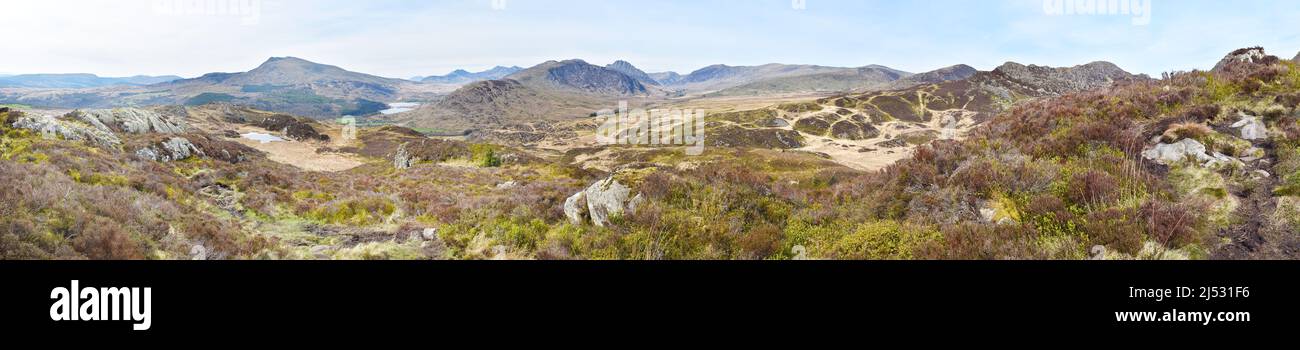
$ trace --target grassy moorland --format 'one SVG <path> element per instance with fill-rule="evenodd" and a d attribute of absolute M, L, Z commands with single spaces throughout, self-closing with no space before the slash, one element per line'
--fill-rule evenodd
<path fill-rule="evenodd" d="M 206 154 L 168 163 L 141 159 L 135 149 L 159 142 L 160 135 L 121 135 L 122 145 L 108 147 L 43 135 L 12 125 L 24 114 L 6 109 L 0 117 L 0 258 L 10 259 L 692 259 L 1126 259 L 1295 258 L 1300 210 L 1300 67 L 1273 57 L 1262 62 L 1238 62 L 1214 71 L 1177 72 L 1157 80 L 1126 82 L 1109 88 L 1023 102 L 991 118 L 963 140 L 941 140 L 919 147 L 912 157 L 877 173 L 853 170 L 812 154 L 742 146 L 709 148 L 703 156 L 687 157 L 678 149 L 607 147 L 574 150 L 551 158 L 504 146 L 429 139 L 414 130 L 395 127 L 364 128 L 355 146 L 331 150 L 366 158 L 366 165 L 342 172 L 308 172 L 272 161 L 233 142 L 201 133 L 183 134 Z M 566 198 L 611 175 L 645 200 L 633 212 L 612 216 L 605 227 L 569 220 L 563 208 Z M 1161 164 L 1142 156 L 1147 149 L 1192 139 L 1212 152 L 1238 161 L 1206 162 L 1185 158 Z M 1237 124 L 1245 116 L 1258 117 L 1268 132 L 1263 139 L 1245 140 Z M 606 170 L 582 165 L 596 153 L 613 162 Z M 741 113 L 730 122 L 751 123 L 765 115 Z M 247 157 L 215 157 L 235 152 Z M 411 161 L 393 162 L 399 153 Z"/>

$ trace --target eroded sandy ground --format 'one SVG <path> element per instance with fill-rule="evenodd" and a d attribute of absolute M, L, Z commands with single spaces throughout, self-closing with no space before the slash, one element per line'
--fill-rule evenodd
<path fill-rule="evenodd" d="M 290 140 L 266 143 L 245 138 L 240 138 L 235 141 L 266 153 L 269 160 L 297 167 L 308 171 L 335 172 L 348 170 L 364 164 L 361 158 L 351 155 L 336 153 L 320 153 L 316 152 L 323 146 L 345 146 L 346 142 L 327 143 L 299 142 Z M 236 131 L 242 134 L 253 132 L 268 133 L 283 138 L 279 133 L 271 132 L 258 128 L 245 126 Z M 338 134 L 333 134 L 330 139 L 337 140 Z"/>

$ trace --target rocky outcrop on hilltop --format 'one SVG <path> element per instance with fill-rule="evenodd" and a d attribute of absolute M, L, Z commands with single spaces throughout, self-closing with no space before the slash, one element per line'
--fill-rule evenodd
<path fill-rule="evenodd" d="M 1278 61 L 1277 57 L 1268 55 L 1262 47 L 1250 47 L 1236 50 L 1230 53 L 1220 60 L 1212 70 L 1216 72 L 1222 71 L 1226 69 L 1230 66 L 1236 63 L 1263 64 L 1271 64 Z"/>
<path fill-rule="evenodd" d="M 1009 62 L 993 70 L 993 74 L 1030 91 L 1034 91 L 1044 95 L 1058 95 L 1108 86 L 1114 82 L 1134 78 L 1134 76 L 1110 62 L 1095 62 L 1079 66 L 1058 68 L 1033 65 L 1025 65 L 1013 62 Z"/>
<path fill-rule="evenodd" d="M 101 148 L 116 148 L 122 143 L 121 139 L 112 132 L 89 126 L 79 123 L 61 119 L 50 115 L 36 115 L 28 116 L 24 115 L 13 119 L 13 127 L 30 130 L 41 134 L 47 138 L 59 138 L 72 141 L 81 141 Z"/>
<path fill-rule="evenodd" d="M 620 60 L 606 66 L 606 68 L 620 72 L 644 84 L 655 85 L 659 85 L 659 82 L 643 71 L 626 61 Z"/>
<path fill-rule="evenodd" d="M 177 118 L 169 117 L 152 111 L 133 108 L 119 108 L 117 109 L 109 109 L 78 111 L 70 113 L 67 117 L 82 121 L 102 131 L 109 132 L 121 132 L 134 134 L 155 133 L 170 134 L 183 133 L 188 129 L 185 122 Z"/>

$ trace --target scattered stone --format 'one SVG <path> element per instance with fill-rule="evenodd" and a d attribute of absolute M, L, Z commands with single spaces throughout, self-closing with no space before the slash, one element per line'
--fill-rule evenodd
<path fill-rule="evenodd" d="M 1272 178 L 1271 174 L 1267 171 L 1263 170 L 1255 170 L 1253 173 L 1259 177 L 1264 178 Z"/>
<path fill-rule="evenodd" d="M 629 201 L 627 205 L 627 214 L 635 214 L 640 206 L 641 206 L 647 201 L 643 194 L 639 193 Z"/>
<path fill-rule="evenodd" d="M 520 186 L 519 182 L 513 181 L 506 181 L 508 182 L 501 183 L 496 186 L 497 189 L 502 190 L 507 190 L 516 188 Z"/>
<path fill-rule="evenodd" d="M 996 210 L 990 207 L 981 207 L 979 210 L 980 215 L 983 222 L 993 222 L 996 214 Z"/>
<path fill-rule="evenodd" d="M 1239 115 L 1242 119 L 1230 127 L 1235 128 L 1241 128 L 1241 136 L 1243 139 L 1253 141 L 1267 139 L 1268 137 L 1268 129 L 1266 124 L 1262 121 L 1260 117 L 1252 116 L 1239 112 Z"/>
<path fill-rule="evenodd" d="M 420 237 L 427 241 L 439 240 L 438 232 L 438 228 L 425 228 L 419 236 Z"/>

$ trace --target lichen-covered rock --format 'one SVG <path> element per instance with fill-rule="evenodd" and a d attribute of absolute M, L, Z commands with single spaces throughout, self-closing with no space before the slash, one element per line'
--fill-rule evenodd
<path fill-rule="evenodd" d="M 579 225 L 584 222 L 587 205 L 586 200 L 586 193 L 585 192 L 579 192 L 566 199 L 563 209 L 566 216 L 572 224 Z"/>
<path fill-rule="evenodd" d="M 12 127 L 30 130 L 41 133 L 45 138 L 60 138 L 72 141 L 83 141 L 102 148 L 116 148 L 122 143 L 121 139 L 110 131 L 106 131 L 82 124 L 59 119 L 49 115 L 21 116 L 15 120 Z"/>
<path fill-rule="evenodd" d="M 1241 137 L 1246 140 L 1263 140 L 1268 138 L 1268 129 L 1266 124 L 1259 117 L 1247 115 L 1239 112 L 1239 115 L 1242 119 L 1231 126 L 1233 128 L 1241 128 Z"/>
<path fill-rule="evenodd" d="M 496 189 L 501 190 L 509 190 L 514 189 L 519 187 L 521 185 L 516 181 L 508 181 L 501 183 L 496 186 Z"/>
<path fill-rule="evenodd" d="M 1145 159 L 1154 161 L 1163 165 L 1171 165 L 1191 159 L 1204 166 L 1210 167 L 1227 164 L 1242 164 L 1241 160 L 1216 152 L 1212 154 L 1207 153 L 1207 148 L 1201 143 L 1193 139 L 1184 139 L 1174 143 L 1161 143 L 1141 153 Z"/>
<path fill-rule="evenodd" d="M 1192 139 L 1185 139 L 1174 143 L 1162 143 L 1142 153 L 1146 159 L 1155 161 L 1162 164 L 1168 165 L 1183 161 L 1189 158 L 1194 158 L 1199 161 L 1207 161 L 1212 159 L 1206 152 L 1206 147 L 1201 143 Z"/>
<path fill-rule="evenodd" d="M 617 181 L 612 177 L 596 183 L 591 186 L 585 191 L 588 208 L 588 212 L 594 225 L 604 227 L 609 221 L 609 217 L 620 215 L 625 211 L 627 203 L 629 199 L 630 189 Z"/>
<path fill-rule="evenodd" d="M 640 207 L 647 201 L 644 195 L 639 193 L 629 201 L 627 205 L 627 214 L 635 214 Z"/>
<path fill-rule="evenodd" d="M 419 159 L 412 156 L 407 149 L 406 144 L 401 144 L 398 148 L 393 158 L 393 164 L 394 168 L 401 170 L 409 169 L 411 167 L 416 163 L 418 163 Z"/>
<path fill-rule="evenodd" d="M 202 156 L 203 152 L 196 146 L 187 139 L 178 137 L 173 137 L 155 145 L 143 148 L 136 151 L 136 155 L 141 158 L 159 162 L 167 162 L 183 160 L 196 156 Z"/>
<path fill-rule="evenodd" d="M 184 133 L 188 126 L 177 118 L 167 117 L 151 111 L 133 108 L 110 109 L 78 111 L 69 114 L 68 117 L 82 121 L 100 130 L 107 132 L 121 132 L 135 134 L 153 133 L 171 134 Z"/>

